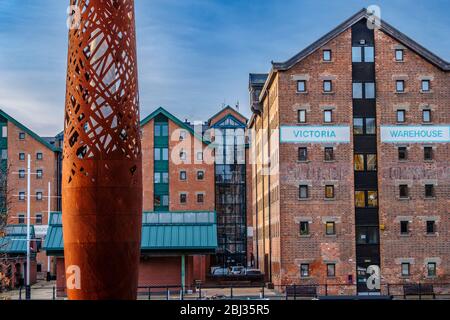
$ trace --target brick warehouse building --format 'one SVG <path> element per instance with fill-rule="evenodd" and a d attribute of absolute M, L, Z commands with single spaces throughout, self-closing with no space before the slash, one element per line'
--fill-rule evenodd
<path fill-rule="evenodd" d="M 142 254 L 140 278 L 140 285 L 180 285 L 184 281 L 187 286 L 195 280 L 204 280 L 209 271 L 210 266 L 244 265 L 251 261 L 251 227 L 248 223 L 252 219 L 246 194 L 252 192 L 248 182 L 250 172 L 246 163 L 248 156 L 248 148 L 243 144 L 243 160 L 241 164 L 234 164 L 240 149 L 226 137 L 227 132 L 241 132 L 240 137 L 244 138 L 247 119 L 231 107 L 225 107 L 206 122 L 196 126 L 187 121 L 183 122 L 161 107 L 141 121 L 143 154 L 143 198 L 144 222 L 142 230 Z M 17 124 L 27 135 L 23 144 L 27 146 L 24 153 L 34 152 L 29 145 L 36 141 L 53 153 L 52 158 L 48 153 L 38 159 L 49 159 L 48 167 L 54 170 L 45 170 L 55 186 L 52 201 L 51 210 L 60 211 L 61 159 L 62 134 L 52 138 L 41 138 L 5 113 L 9 122 Z M 53 261 L 52 273 L 58 275 L 58 286 L 64 285 L 64 270 L 62 228 L 55 211 L 45 244 L 45 249 Z M 10 209 L 11 223 L 21 224 L 25 223 L 23 211 L 13 205 Z M 8 159 L 23 158 L 22 150 L 9 141 Z M 47 224 L 47 214 L 31 222 L 36 229 Z M 37 259 L 38 264 L 46 265 L 45 251 L 40 250 Z M 222 163 L 226 154 L 235 154 L 233 158 Z M 11 173 L 8 178 L 8 183 L 17 181 Z M 41 185 L 35 185 L 32 177 L 32 192 Z M 8 135 L 10 140 L 19 137 L 19 131 L 17 135 Z M 223 156 L 217 162 L 215 156 L 220 152 Z M 33 218 L 38 207 L 32 207 Z M 47 212 L 47 201 L 38 203 L 44 205 Z M 161 237 L 162 244 L 153 236 Z M 180 217 L 179 212 L 187 213 Z M 45 212 L 40 207 L 38 212 Z"/>
<path fill-rule="evenodd" d="M 449 173 L 450 65 L 382 20 L 379 28 L 369 28 L 367 20 L 372 17 L 364 9 L 287 61 L 273 64 L 270 74 L 250 74 L 250 96 L 253 114 L 249 124 L 252 131 L 251 151 L 252 165 L 254 248 L 257 264 L 275 285 L 300 284 L 356 284 L 359 294 L 378 290 L 369 277 L 381 267 L 381 284 L 419 282 L 443 283 L 450 280 L 449 211 L 450 178 Z M 342 291 L 354 292 L 355 286 L 341 287 Z"/>

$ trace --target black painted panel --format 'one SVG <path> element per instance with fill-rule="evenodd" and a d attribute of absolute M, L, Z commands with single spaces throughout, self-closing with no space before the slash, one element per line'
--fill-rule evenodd
<path fill-rule="evenodd" d="M 375 81 L 375 64 L 373 63 L 368 63 L 365 62 L 361 63 L 353 63 L 352 66 L 352 73 L 353 81 L 356 82 L 358 81 L 365 82 Z"/>
<path fill-rule="evenodd" d="M 372 171 L 368 172 L 355 172 L 355 189 L 377 189 L 377 172 L 375 171 Z"/>
<path fill-rule="evenodd" d="M 357 208 L 356 211 L 356 220 L 355 222 L 357 226 L 368 226 L 366 225 L 378 226 L 379 222 L 378 208 Z"/>
<path fill-rule="evenodd" d="M 357 153 L 377 153 L 376 138 L 377 140 L 376 136 L 367 136 L 363 135 L 361 136 L 354 136 L 354 152 Z"/>
<path fill-rule="evenodd" d="M 356 250 L 357 262 L 364 262 L 365 259 L 371 259 L 373 264 L 378 264 L 375 262 L 379 262 L 380 258 L 379 257 L 379 245 L 356 245 Z"/>
<path fill-rule="evenodd" d="M 371 117 L 375 118 L 376 116 L 376 100 L 374 99 L 354 99 L 353 102 L 353 116 L 356 117 Z"/>

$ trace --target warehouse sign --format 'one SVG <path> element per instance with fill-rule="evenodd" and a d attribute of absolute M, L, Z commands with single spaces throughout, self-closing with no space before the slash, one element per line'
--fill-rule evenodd
<path fill-rule="evenodd" d="M 381 141 L 385 143 L 431 143 L 429 142 L 438 143 L 443 143 L 450 142 L 450 126 L 446 125 L 447 126 L 381 126 Z"/>
<path fill-rule="evenodd" d="M 283 143 L 350 143 L 350 127 L 346 126 L 281 126 L 280 133 L 280 142 Z"/>

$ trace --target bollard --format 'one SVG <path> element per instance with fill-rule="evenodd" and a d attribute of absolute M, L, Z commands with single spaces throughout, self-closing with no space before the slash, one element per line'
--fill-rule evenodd
<path fill-rule="evenodd" d="M 52 296 L 53 300 L 56 300 L 56 288 L 57 287 L 53 286 L 52 291 Z"/>

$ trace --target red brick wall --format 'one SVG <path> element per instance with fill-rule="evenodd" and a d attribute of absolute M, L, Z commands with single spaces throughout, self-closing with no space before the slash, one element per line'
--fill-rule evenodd
<path fill-rule="evenodd" d="M 434 148 L 434 161 L 423 161 L 423 144 L 401 144 L 408 148 L 408 161 L 398 161 L 398 145 L 385 143 L 378 146 L 379 162 L 379 176 L 380 222 L 385 228 L 381 233 L 381 264 L 382 276 L 386 282 L 450 280 L 450 246 L 448 210 L 450 203 L 450 180 L 448 163 L 450 158 L 450 144 L 425 144 Z M 394 56 L 396 48 L 402 48 L 398 42 L 381 31 L 376 31 L 376 60 L 378 125 L 396 125 L 396 109 L 406 109 L 406 125 L 422 125 L 421 107 L 431 105 L 433 124 L 450 124 L 450 73 L 444 72 L 422 58 L 412 51 L 404 47 L 404 62 L 396 62 Z M 436 199 L 429 200 L 424 198 L 424 184 L 429 182 L 436 183 Z M 430 259 L 437 262 L 437 279 L 427 279 L 426 264 Z M 406 184 L 410 186 L 410 200 L 399 200 L 399 184 Z M 426 235 L 426 219 L 436 219 L 437 231 L 435 236 Z M 431 93 L 420 93 L 420 87 L 423 76 L 431 79 Z M 400 220 L 410 220 L 410 235 L 406 236 L 400 235 Z M 405 278 L 401 277 L 401 262 L 411 262 L 411 277 Z M 406 93 L 399 94 L 395 93 L 395 79 L 405 79 Z"/>
<path fill-rule="evenodd" d="M 212 149 L 207 147 L 185 130 L 187 133 L 187 137 L 184 141 L 180 142 L 180 127 L 169 119 L 169 183 L 170 211 L 185 211 L 189 210 L 204 211 L 212 211 L 215 207 L 215 191 L 214 163 L 211 158 Z M 187 202 L 184 204 L 180 204 L 180 193 L 187 193 Z M 181 161 L 179 155 L 182 148 L 187 154 L 187 161 Z M 204 161 L 197 161 L 196 152 L 200 152 L 204 150 Z M 180 171 L 187 171 L 187 181 L 181 181 L 180 179 Z M 204 193 L 204 203 L 198 203 L 197 199 L 197 193 Z M 204 180 L 197 180 L 197 171 L 205 171 Z M 199 145 L 198 151 L 196 145 Z"/>
<path fill-rule="evenodd" d="M 150 211 L 150 212 L 154 210 L 154 146 L 154 121 L 152 120 L 141 128 L 142 136 L 142 150 L 143 172 L 143 210 L 146 211 Z"/>

